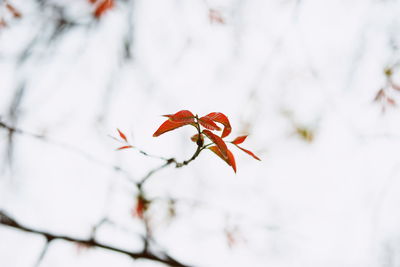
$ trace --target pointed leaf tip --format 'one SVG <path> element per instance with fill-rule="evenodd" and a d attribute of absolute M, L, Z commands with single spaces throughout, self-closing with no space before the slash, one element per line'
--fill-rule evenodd
<path fill-rule="evenodd" d="M 228 153 L 228 157 L 229 165 L 232 166 L 233 169 L 236 174 L 237 169 L 236 171 L 236 164 L 234 156 L 232 152 L 228 149 L 227 151 Z"/>
<path fill-rule="evenodd" d="M 177 122 L 187 122 L 191 123 L 194 122 L 195 115 L 194 117 L 193 113 L 188 110 L 181 110 L 174 114 L 161 115 L 168 118 L 169 118 L 170 121 Z"/>
<path fill-rule="evenodd" d="M 124 146 L 117 148 L 117 150 L 121 150 L 131 148 L 133 148 L 133 146 L 129 145 L 128 146 Z"/>
<path fill-rule="evenodd" d="M 227 150 L 228 158 L 224 158 L 224 157 L 221 152 L 217 146 L 212 146 L 207 149 L 210 149 L 212 151 L 219 157 L 223 160 L 230 166 L 232 167 L 235 173 L 236 173 L 237 169 L 236 168 L 236 164 L 235 159 L 233 153 L 229 150 Z"/>
<path fill-rule="evenodd" d="M 252 152 L 237 145 L 236 146 L 243 151 L 251 156 L 255 159 L 260 161 L 262 160 L 258 157 Z"/>
<path fill-rule="evenodd" d="M 121 138 L 126 142 L 128 142 L 126 137 L 124 133 L 122 133 L 117 127 L 117 130 Z"/>
<path fill-rule="evenodd" d="M 233 144 L 237 144 L 235 145 L 243 143 L 248 136 L 249 135 L 243 135 L 245 136 L 240 136 L 235 138 L 231 143 Z"/>
<path fill-rule="evenodd" d="M 114 1 L 115 0 L 103 0 L 97 7 L 94 12 L 93 15 L 96 19 L 98 19 L 102 16 L 109 10 L 113 8 L 115 4 Z"/>

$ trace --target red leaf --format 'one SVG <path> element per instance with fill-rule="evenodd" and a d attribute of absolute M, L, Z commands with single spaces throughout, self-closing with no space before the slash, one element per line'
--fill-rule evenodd
<path fill-rule="evenodd" d="M 228 153 L 228 157 L 229 165 L 232 166 L 233 169 L 236 174 L 236 164 L 234 156 L 232 152 L 228 149 L 227 151 Z"/>
<path fill-rule="evenodd" d="M 190 111 L 186 110 L 182 110 L 174 114 L 167 115 L 163 115 L 164 117 L 168 117 L 169 119 L 170 120 L 174 122 L 194 122 L 194 119 L 195 117 Z"/>
<path fill-rule="evenodd" d="M 8 27 L 7 26 L 7 25 L 6 21 L 2 18 L 0 18 L 0 29 Z"/>
<path fill-rule="evenodd" d="M 221 152 L 217 146 L 213 146 L 208 148 L 212 151 L 228 164 L 228 165 L 232 167 L 235 173 L 236 173 L 236 164 L 235 159 L 231 151 L 227 149 L 228 157 L 226 160 L 223 156 Z"/>
<path fill-rule="evenodd" d="M 202 139 L 204 138 L 203 135 L 196 134 L 192 136 L 191 139 L 193 142 L 197 142 L 199 139 L 199 135 L 201 140 Z"/>
<path fill-rule="evenodd" d="M 204 136 L 202 134 L 198 135 L 200 134 L 196 134 L 192 136 L 191 139 L 194 142 L 199 146 L 203 146 L 204 142 Z"/>
<path fill-rule="evenodd" d="M 231 143 L 236 145 L 239 144 L 243 143 L 247 137 L 247 135 L 243 136 L 240 136 L 235 138 Z"/>
<path fill-rule="evenodd" d="M 212 120 L 208 117 L 204 116 L 199 119 L 199 123 L 205 128 L 211 130 L 215 130 L 219 131 L 222 129 L 217 125 L 215 124 L 213 120 Z"/>
<path fill-rule="evenodd" d="M 218 148 L 221 152 L 221 153 L 225 159 L 228 159 L 228 152 L 227 154 L 228 149 L 225 143 L 222 139 L 222 138 L 216 135 L 210 131 L 208 130 L 203 130 L 203 132 Z"/>
<path fill-rule="evenodd" d="M 121 150 L 131 148 L 133 148 L 133 146 L 129 145 L 125 146 L 124 146 L 117 148 L 117 150 Z"/>
<path fill-rule="evenodd" d="M 389 97 L 386 99 L 386 100 L 388 104 L 393 105 L 391 106 L 396 106 L 396 102 L 393 98 Z"/>
<path fill-rule="evenodd" d="M 212 121 L 220 123 L 224 125 L 224 129 L 222 133 L 221 138 L 223 138 L 229 135 L 232 129 L 230 123 L 228 119 L 223 113 L 217 112 L 213 112 L 203 117 L 206 117 L 212 120 Z"/>
<path fill-rule="evenodd" d="M 159 136 L 164 133 L 178 128 L 192 123 L 188 122 L 174 122 L 170 120 L 166 120 L 157 130 L 153 135 L 153 137 L 155 137 Z"/>
<path fill-rule="evenodd" d="M 114 7 L 114 0 L 103 0 L 97 7 L 95 10 L 93 14 L 95 18 L 99 19 L 103 14 Z"/>
<path fill-rule="evenodd" d="M 210 9 L 209 12 L 209 19 L 211 23 L 214 23 L 225 24 L 225 21 L 221 14 L 218 10 Z"/>
<path fill-rule="evenodd" d="M 6 7 L 12 14 L 15 18 L 21 18 L 22 16 L 22 15 L 15 7 L 8 3 L 6 3 Z"/>
<path fill-rule="evenodd" d="M 87 0 L 92 4 L 93 4 L 97 2 L 97 0 Z"/>
<path fill-rule="evenodd" d="M 226 159 L 225 159 L 220 151 L 217 146 L 212 146 L 207 148 L 210 149 L 212 151 L 222 159 L 226 162 Z"/>
<path fill-rule="evenodd" d="M 149 200 L 145 199 L 143 195 L 139 195 L 137 198 L 136 206 L 134 208 L 132 212 L 132 214 L 135 218 L 136 216 L 142 219 L 144 218 L 144 214 L 148 208 L 149 204 L 150 204 Z"/>
<path fill-rule="evenodd" d="M 237 145 L 236 146 L 243 151 L 251 156 L 257 160 L 261 161 L 261 159 L 257 157 L 254 153 L 241 147 Z"/>
<path fill-rule="evenodd" d="M 124 141 L 128 142 L 126 137 L 124 133 L 122 133 L 117 127 L 117 130 L 120 136 Z"/>
<path fill-rule="evenodd" d="M 144 215 L 145 208 L 143 207 L 145 206 L 143 202 L 139 201 L 138 202 L 135 208 L 135 212 L 138 217 L 142 219 L 143 219 Z"/>

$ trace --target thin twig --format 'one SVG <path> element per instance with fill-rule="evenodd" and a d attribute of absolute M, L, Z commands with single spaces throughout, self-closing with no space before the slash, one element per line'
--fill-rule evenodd
<path fill-rule="evenodd" d="M 48 250 L 49 246 L 51 242 L 47 240 L 35 264 L 34 267 L 39 267 L 41 263 L 42 262 L 44 257 Z"/>
<path fill-rule="evenodd" d="M 168 166 L 173 163 L 176 163 L 176 160 L 174 158 L 170 158 L 172 159 L 167 160 L 164 164 L 151 170 L 142 178 L 140 182 L 136 183 L 137 186 L 139 190 L 141 189 L 143 185 L 152 175 Z"/>
<path fill-rule="evenodd" d="M 137 184 L 138 189 L 140 190 L 144 183 L 155 173 L 174 163 L 176 168 L 180 168 L 187 165 L 198 157 L 202 150 L 208 146 L 203 144 L 205 143 L 201 142 L 197 142 L 197 146 L 196 150 L 192 156 L 189 159 L 182 162 L 178 162 L 175 158 L 168 158 L 170 159 L 158 157 L 161 159 L 165 160 L 166 162 L 162 165 L 148 172 Z M 199 136 L 201 135 L 201 131 L 197 116 L 196 117 L 196 126 L 195 126 L 198 132 Z M 148 154 L 144 152 L 140 150 L 139 150 L 141 153 L 146 155 Z"/>

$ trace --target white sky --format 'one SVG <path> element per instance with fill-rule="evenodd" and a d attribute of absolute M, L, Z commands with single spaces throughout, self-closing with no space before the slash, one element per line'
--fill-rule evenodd
<path fill-rule="evenodd" d="M 229 117 L 233 126 L 232 137 L 247 132 L 251 134 L 243 145 L 261 157 L 260 163 L 233 148 L 238 168 L 236 176 L 225 163 L 206 150 L 187 167 L 177 170 L 171 167 L 158 172 L 147 184 L 147 195 L 157 198 L 171 197 L 179 199 L 176 218 L 168 222 L 164 203 L 155 204 L 151 211 L 157 241 L 175 258 L 193 266 L 356 267 L 398 266 L 400 262 L 400 161 L 398 155 L 400 144 L 399 107 L 387 107 L 384 113 L 380 104 L 373 102 L 375 95 L 386 83 L 383 69 L 399 62 L 400 1 L 234 0 L 217 1 L 181 0 L 135 0 L 133 6 L 121 2 L 95 25 L 72 28 L 49 45 L 46 40 L 52 31 L 51 12 L 39 13 L 33 1 L 14 0 L 14 4 L 24 15 L 21 20 L 10 23 L 10 28 L 0 29 L 0 117 L 7 123 L 10 104 L 16 88 L 25 81 L 26 90 L 20 105 L 17 126 L 30 132 L 45 134 L 55 142 L 48 143 L 23 135 L 16 135 L 14 165 L 0 174 L 0 208 L 6 210 L 22 223 L 44 230 L 86 238 L 93 227 L 105 214 L 120 226 L 103 226 L 98 233 L 99 240 L 124 248 L 141 249 L 138 234 L 143 231 L 137 218 L 130 216 L 136 193 L 124 175 L 57 144 L 64 143 L 79 148 L 103 162 L 120 165 L 138 179 L 163 162 L 145 157 L 134 151 L 114 151 L 118 144 L 107 135 L 117 135 L 115 128 L 123 130 L 136 146 L 150 153 L 184 160 L 194 152 L 195 146 L 189 139 L 193 131 L 183 128 L 153 139 L 152 134 L 163 121 L 161 115 L 187 109 L 200 115 L 215 111 L 223 112 Z M 40 267 L 100 266 L 162 266 L 148 261 L 133 262 L 124 256 L 97 249 L 76 253 L 76 246 L 61 241 L 52 243 Z M 39 237 L 0 227 L 0 267 L 33 267 L 45 241 Z M 89 4 L 82 0 L 53 2 L 66 6 L 67 15 L 84 24 L 89 22 Z M 124 61 L 121 57 L 124 39 L 128 31 L 128 20 L 133 23 L 132 61 Z M 21 64 L 16 64 L 18 57 L 31 40 L 37 36 L 43 41 L 34 46 L 28 59 Z M 225 227 L 237 229 L 237 244 L 229 249 L 224 232 Z M 307 142 L 296 134 L 294 124 L 314 132 L 313 142 Z M 210 8 L 220 12 L 226 24 L 210 23 L 208 13 Z M 7 145 L 6 132 L 0 129 L 0 150 L 3 156 Z M 400 71 L 394 67 L 394 80 L 400 81 Z M 400 100 L 398 91 L 388 90 L 395 100 Z"/>

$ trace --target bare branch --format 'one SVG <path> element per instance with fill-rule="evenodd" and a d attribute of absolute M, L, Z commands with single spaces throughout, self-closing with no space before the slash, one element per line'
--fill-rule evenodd
<path fill-rule="evenodd" d="M 130 257 L 134 259 L 145 259 L 158 262 L 163 263 L 170 266 L 177 267 L 190 267 L 182 263 L 170 256 L 166 253 L 161 253 L 161 255 L 157 255 L 147 250 L 139 252 L 135 252 L 122 249 L 102 243 L 97 241 L 93 238 L 85 239 L 76 238 L 68 236 L 63 235 L 59 235 L 53 234 L 48 232 L 35 229 L 25 226 L 19 223 L 13 218 L 8 215 L 2 211 L 0 211 L 0 224 L 17 229 L 23 231 L 40 235 L 44 236 L 49 242 L 57 239 L 80 244 L 84 245 L 88 247 L 93 247 L 100 248 L 118 253 L 123 254 Z"/>

